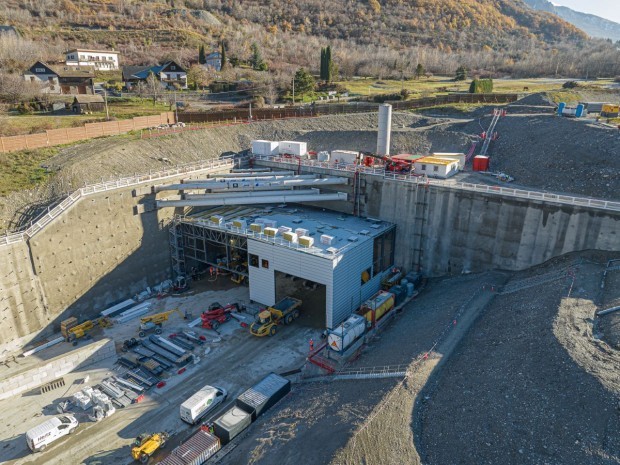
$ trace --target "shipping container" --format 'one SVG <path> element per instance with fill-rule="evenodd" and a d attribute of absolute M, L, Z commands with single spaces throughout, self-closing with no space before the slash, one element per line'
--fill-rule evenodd
<path fill-rule="evenodd" d="M 354 164 L 358 162 L 359 156 L 359 152 L 342 150 L 335 150 L 331 152 L 330 160 L 334 163 L 347 164 Z"/>
<path fill-rule="evenodd" d="M 333 350 L 340 352 L 345 350 L 362 335 L 363 335 L 366 329 L 367 321 L 363 316 L 353 314 L 339 326 L 328 333 L 328 347 Z"/>
<path fill-rule="evenodd" d="M 280 155 L 286 154 L 290 155 L 303 156 L 307 154 L 307 145 L 305 142 L 287 141 L 280 141 L 278 148 Z"/>
<path fill-rule="evenodd" d="M 251 415 L 253 421 L 268 409 L 290 392 L 290 381 L 276 374 L 272 373 L 254 386 L 243 393 L 236 399 L 236 405 Z"/>
<path fill-rule="evenodd" d="M 202 465 L 220 449 L 220 442 L 219 438 L 201 429 L 199 430 L 185 442 L 173 450 L 164 461 L 158 463 L 166 465 Z"/>
<path fill-rule="evenodd" d="M 252 153 L 256 155 L 261 155 L 270 156 L 277 155 L 279 146 L 278 142 L 273 141 L 261 140 L 252 140 L 251 143 Z"/>
<path fill-rule="evenodd" d="M 388 312 L 394 307 L 395 303 L 394 293 L 384 291 L 380 291 L 370 299 L 363 303 L 358 313 L 373 325 L 383 317 Z"/>
<path fill-rule="evenodd" d="M 215 434 L 220 440 L 222 445 L 226 444 L 248 427 L 252 421 L 252 416 L 241 408 L 234 406 L 214 421 L 214 428 Z"/>
<path fill-rule="evenodd" d="M 473 170 L 476 171 L 488 171 L 489 169 L 489 157 L 487 156 L 478 155 L 473 158 Z"/>

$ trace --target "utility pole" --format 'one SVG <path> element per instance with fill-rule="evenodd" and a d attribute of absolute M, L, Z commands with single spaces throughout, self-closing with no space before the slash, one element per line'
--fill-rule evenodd
<path fill-rule="evenodd" d="M 252 121 L 252 105 L 250 102 L 249 107 L 249 120 Z"/>
<path fill-rule="evenodd" d="M 110 121 L 109 114 L 107 99 L 107 90 L 104 89 L 104 99 L 106 114 L 106 121 Z"/>
<path fill-rule="evenodd" d="M 294 78 L 293 76 L 292 87 L 292 100 L 293 106 L 295 103 L 295 87 Z"/>
<path fill-rule="evenodd" d="M 175 123 L 178 123 L 178 109 L 176 95 L 176 90 L 174 93 L 174 97 L 175 115 Z"/>

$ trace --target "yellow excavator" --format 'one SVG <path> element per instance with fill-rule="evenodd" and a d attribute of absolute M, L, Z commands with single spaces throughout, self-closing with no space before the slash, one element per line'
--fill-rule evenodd
<path fill-rule="evenodd" d="M 164 446 L 169 437 L 168 433 L 164 432 L 157 433 L 144 433 L 138 436 L 134 442 L 134 446 L 131 451 L 132 457 L 133 459 L 142 463 L 147 463 L 149 459 L 156 451 Z"/>
<path fill-rule="evenodd" d="M 172 313 L 178 313 L 181 317 L 185 318 L 185 316 L 177 309 L 167 311 L 141 318 L 141 321 L 138 334 L 141 338 L 145 337 L 147 333 L 153 331 L 157 334 L 161 334 L 163 329 L 161 329 L 163 322 L 167 321 Z"/>
<path fill-rule="evenodd" d="M 61 322 L 61 333 L 67 342 L 72 342 L 75 346 L 77 343 L 77 339 L 81 338 L 87 335 L 87 333 L 97 327 L 106 328 L 112 326 L 112 323 L 110 319 L 106 317 L 102 317 L 94 320 L 88 320 L 80 324 L 77 324 L 77 319 L 73 317 Z"/>

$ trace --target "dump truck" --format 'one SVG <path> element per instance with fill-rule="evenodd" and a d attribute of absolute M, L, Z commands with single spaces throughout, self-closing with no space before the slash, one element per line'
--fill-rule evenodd
<path fill-rule="evenodd" d="M 147 463 L 149 459 L 156 451 L 164 446 L 169 437 L 168 433 L 164 432 L 160 432 L 158 433 L 144 433 L 138 436 L 134 442 L 134 446 L 131 451 L 133 459 L 142 463 Z"/>
<path fill-rule="evenodd" d="M 272 336 L 276 334 L 277 330 L 277 325 L 283 323 L 287 325 L 299 317 L 300 313 L 299 307 L 302 305 L 302 301 L 292 297 L 285 297 L 277 303 L 259 312 L 255 321 L 250 327 L 251 334 L 261 337 L 266 336 Z"/>

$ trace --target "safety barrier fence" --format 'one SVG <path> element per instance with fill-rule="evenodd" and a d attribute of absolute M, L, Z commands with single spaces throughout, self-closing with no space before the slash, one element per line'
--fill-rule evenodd
<path fill-rule="evenodd" d="M 129 119 L 94 123 L 87 123 L 80 127 L 53 129 L 40 133 L 26 135 L 8 136 L 0 137 L 0 153 L 5 153 L 22 150 L 33 149 L 66 144 L 98 137 L 117 135 L 137 130 L 173 123 L 175 117 L 174 112 L 165 112 L 158 115 L 144 116 Z"/>
<path fill-rule="evenodd" d="M 255 155 L 254 160 L 282 165 L 301 166 L 354 173 L 358 172 L 364 174 L 379 176 L 385 179 L 415 184 L 430 185 L 468 191 L 526 199 L 536 200 L 561 204 L 587 207 L 620 212 L 620 202 L 594 198 L 573 196 L 567 195 L 490 185 L 461 182 L 450 180 L 434 179 L 424 176 L 409 174 L 399 174 L 382 168 L 359 166 L 361 165 L 332 163 L 306 159 L 297 159 L 285 157 L 274 157 Z"/>
<path fill-rule="evenodd" d="M 8 233 L 0 237 L 0 246 L 22 241 L 31 238 L 60 215 L 75 205 L 83 197 L 102 192 L 133 186 L 152 181 L 162 180 L 184 174 L 210 169 L 230 167 L 235 167 L 235 162 L 231 157 L 214 160 L 210 160 L 192 164 L 182 165 L 164 170 L 126 177 L 115 180 L 88 185 L 81 188 L 68 195 L 62 202 L 45 212 L 31 223 L 29 227 Z"/>

